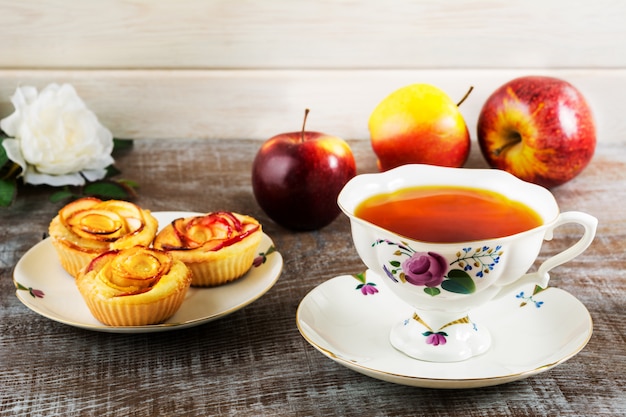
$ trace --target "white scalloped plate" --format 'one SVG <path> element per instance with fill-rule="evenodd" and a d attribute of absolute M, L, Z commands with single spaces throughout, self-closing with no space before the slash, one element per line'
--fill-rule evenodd
<path fill-rule="evenodd" d="M 95 331 L 122 333 L 143 333 L 173 330 L 195 326 L 226 316 L 252 303 L 268 291 L 277 281 L 282 271 L 283 261 L 281 254 L 276 250 L 268 254 L 264 263 L 257 267 L 252 267 L 246 275 L 228 284 L 212 288 L 190 288 L 180 309 L 164 323 L 144 326 L 105 326 L 93 317 L 78 290 L 72 277 L 61 267 L 49 237 L 32 247 L 18 262 L 14 270 L 14 281 L 17 289 L 16 295 L 24 305 L 33 311 L 52 320 L 72 326 Z M 152 212 L 162 228 L 176 218 L 201 214 L 188 212 Z M 264 234 L 258 250 L 264 253 L 273 245 L 272 240 Z M 32 296 L 39 291 L 43 292 L 43 298 Z"/>
<path fill-rule="evenodd" d="M 523 287 L 473 311 L 470 317 L 490 330 L 493 340 L 491 348 L 484 354 L 461 362 L 447 363 L 426 362 L 411 358 L 393 348 L 389 341 L 389 333 L 393 324 L 410 316 L 412 309 L 387 290 L 382 279 L 372 272 L 367 270 L 367 282 L 379 291 L 365 296 L 357 287 L 361 282 L 349 275 L 332 278 L 315 288 L 303 298 L 297 311 L 296 323 L 304 338 L 315 348 L 334 361 L 353 370 L 377 379 L 399 384 L 431 388 L 472 388 L 502 384 L 522 379 L 548 370 L 577 354 L 588 342 L 592 334 L 592 320 L 585 306 L 571 294 L 553 287 L 533 295 L 533 286 Z"/>

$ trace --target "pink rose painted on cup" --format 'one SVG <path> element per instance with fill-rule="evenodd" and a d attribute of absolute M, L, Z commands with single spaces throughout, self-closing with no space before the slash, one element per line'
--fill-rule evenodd
<path fill-rule="evenodd" d="M 443 281 L 448 268 L 446 260 L 439 254 L 432 252 L 416 252 L 402 263 L 402 269 L 405 275 L 406 281 L 414 285 L 419 286 L 435 287 L 440 285 Z"/>

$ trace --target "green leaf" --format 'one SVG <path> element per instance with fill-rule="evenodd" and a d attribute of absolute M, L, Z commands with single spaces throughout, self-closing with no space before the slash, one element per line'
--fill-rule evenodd
<path fill-rule="evenodd" d="M 447 278 L 449 278 L 441 283 L 441 287 L 447 291 L 460 294 L 470 294 L 475 292 L 476 288 L 475 284 L 472 278 L 465 271 L 458 269 L 454 269 L 448 272 Z"/>
<path fill-rule="evenodd" d="M 105 177 L 108 178 L 117 175 L 121 173 L 122 172 L 113 165 L 108 165 L 110 166 L 106 167 L 106 172 Z"/>
<path fill-rule="evenodd" d="M 9 160 L 4 165 L 0 165 L 0 179 L 9 179 L 13 178 L 13 179 L 17 178 L 22 169 L 19 165 Z"/>
<path fill-rule="evenodd" d="M 1 130 L 0 132 L 0 179 L 10 179 L 12 176 L 14 179 L 21 170 L 20 166 L 14 162 L 10 160 L 2 143 L 7 138 Z"/>
<path fill-rule="evenodd" d="M 401 266 L 401 263 L 398 261 L 389 261 L 390 265 L 396 268 Z"/>
<path fill-rule="evenodd" d="M 465 278 L 469 278 L 471 279 L 470 275 L 465 271 L 460 269 L 453 269 L 448 272 L 447 277 L 450 279 L 456 279 L 461 278 L 461 279 Z"/>
<path fill-rule="evenodd" d="M 113 182 L 99 181 L 101 182 L 97 182 L 91 183 L 85 186 L 83 190 L 85 195 L 92 196 L 96 196 L 114 199 L 122 199 L 130 197 L 128 191 L 123 185 Z"/>
<path fill-rule="evenodd" d="M 429 295 L 434 296 L 439 295 L 441 291 L 440 290 L 439 288 L 433 287 L 426 287 L 425 289 L 424 287 L 424 292 Z"/>
<path fill-rule="evenodd" d="M 124 179 L 118 179 L 117 182 L 131 188 L 135 188 L 139 187 L 139 185 L 136 181 Z"/>
<path fill-rule="evenodd" d="M 69 189 L 68 187 L 64 187 L 63 189 L 52 194 L 49 198 L 50 201 L 54 203 L 66 199 L 74 197 L 76 197 Z"/>
<path fill-rule="evenodd" d="M 132 148 L 134 144 L 132 139 L 124 139 L 114 138 L 113 141 L 113 151 L 120 151 L 127 150 Z"/>
<path fill-rule="evenodd" d="M 6 152 L 6 151 L 2 145 L 4 138 L 0 138 L 0 167 L 4 166 L 9 160 L 8 156 Z"/>
<path fill-rule="evenodd" d="M 0 179 L 0 206 L 7 207 L 11 205 L 15 198 L 17 191 L 17 185 L 15 179 Z"/>

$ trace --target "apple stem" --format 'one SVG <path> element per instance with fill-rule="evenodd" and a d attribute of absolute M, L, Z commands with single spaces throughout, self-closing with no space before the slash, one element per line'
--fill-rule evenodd
<path fill-rule="evenodd" d="M 503 153 L 506 149 L 519 143 L 522 141 L 522 136 L 517 132 L 513 132 L 508 135 L 508 137 L 509 141 L 500 147 L 494 150 L 493 153 L 496 157 Z"/>
<path fill-rule="evenodd" d="M 310 110 L 307 108 L 306 107 L 304 117 L 301 134 L 301 142 L 304 142 L 304 139 L 305 127 L 308 115 Z"/>
<path fill-rule="evenodd" d="M 459 107 L 467 98 L 473 90 L 474 87 L 472 86 L 470 86 L 468 90 L 464 96 L 462 98 L 457 104 L 457 107 Z"/>

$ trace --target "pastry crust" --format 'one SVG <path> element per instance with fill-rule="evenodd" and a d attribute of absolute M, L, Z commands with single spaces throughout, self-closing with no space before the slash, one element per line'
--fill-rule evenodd
<path fill-rule="evenodd" d="M 115 200 L 103 201 L 97 198 L 87 197 L 75 201 L 63 207 L 50 223 L 49 228 L 49 234 L 63 268 L 74 277 L 93 259 L 99 255 L 110 250 L 129 248 L 137 245 L 149 246 L 155 237 L 158 226 L 158 222 L 151 214 L 149 210 L 145 210 L 130 202 Z"/>
<path fill-rule="evenodd" d="M 104 324 L 112 326 L 137 326 L 161 323 L 171 317 L 181 307 L 191 282 L 191 272 L 182 262 L 175 260 L 166 252 L 138 246 L 133 248 L 106 252 L 95 258 L 79 275 L 76 281 L 78 289 L 94 317 Z"/>
<path fill-rule="evenodd" d="M 154 247 L 171 253 L 174 258 L 183 262 L 192 270 L 193 274 L 192 286 L 217 286 L 237 279 L 244 275 L 251 267 L 262 237 L 262 228 L 258 221 L 250 216 L 229 212 L 215 212 L 200 216 L 196 216 L 176 219 L 159 232 L 154 241 Z"/>

